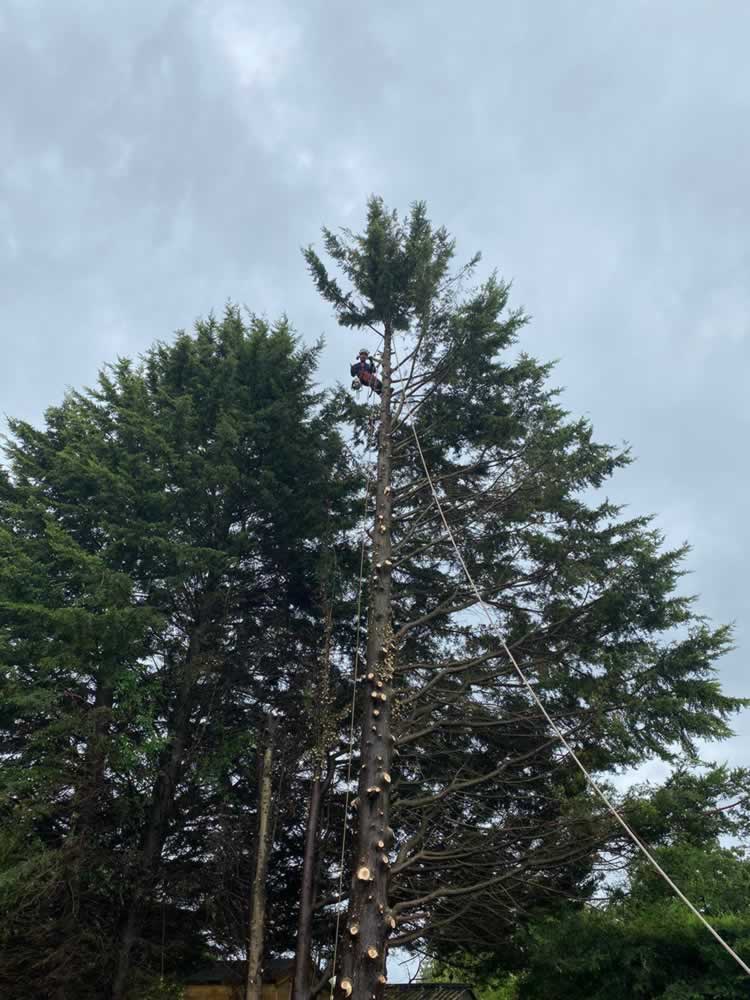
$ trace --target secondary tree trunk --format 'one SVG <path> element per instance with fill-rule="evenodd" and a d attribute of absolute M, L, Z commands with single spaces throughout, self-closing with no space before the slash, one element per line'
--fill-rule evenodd
<path fill-rule="evenodd" d="M 389 818 L 392 748 L 391 725 L 391 706 L 394 653 L 392 646 L 391 597 L 392 582 L 391 549 L 392 498 L 390 485 L 392 461 L 391 418 L 391 325 L 385 323 L 382 356 L 382 390 L 379 431 L 375 521 L 372 554 L 373 565 L 369 602 L 365 681 L 362 696 L 361 764 L 357 810 L 358 823 L 349 909 L 339 945 L 340 973 L 337 977 L 337 1000 L 381 1000 L 385 983 L 385 966 L 387 939 L 394 922 L 388 907 L 388 851 L 392 842 Z"/>
<path fill-rule="evenodd" d="M 323 591 L 322 596 L 325 613 L 325 626 L 323 650 L 320 659 L 315 695 L 316 707 L 312 753 L 313 770 L 303 853 L 303 861 L 295 956 L 292 1000 L 310 1000 L 312 989 L 312 922 L 318 872 L 318 852 L 321 805 L 335 777 L 335 763 L 329 752 L 334 723 L 331 716 L 330 675 L 330 664 L 333 624 L 333 604 Z M 323 763 L 328 758 L 326 778 L 323 778 Z"/>
<path fill-rule="evenodd" d="M 272 801 L 273 731 L 269 723 L 267 741 L 262 762 L 258 821 L 256 866 L 252 889 L 251 910 L 248 937 L 248 955 L 245 1000 L 261 1000 L 262 990 L 262 969 L 265 935 L 266 881 L 270 848 L 270 834 Z"/>
<path fill-rule="evenodd" d="M 312 781 L 304 848 L 300 904 L 295 955 L 295 966 L 293 992 L 292 996 L 293 1000 L 310 1000 L 311 988 L 311 968 L 312 922 L 315 886 L 315 873 L 319 834 L 320 812 L 323 795 L 323 783 L 320 766 L 316 764 Z"/>
<path fill-rule="evenodd" d="M 108 678 L 97 682 L 93 712 L 93 723 L 86 751 L 83 782 L 77 791 L 78 814 L 75 832 L 89 834 L 96 825 L 96 818 L 102 804 L 107 755 L 109 744 L 109 730 L 113 705 L 114 691 L 111 680 Z"/>

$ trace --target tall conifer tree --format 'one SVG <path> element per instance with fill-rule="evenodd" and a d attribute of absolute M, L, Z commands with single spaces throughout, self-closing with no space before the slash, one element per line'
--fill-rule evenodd
<path fill-rule="evenodd" d="M 527 909 L 586 893 L 596 854 L 614 834 L 509 662 L 501 642 L 504 638 L 580 758 L 599 775 L 650 758 L 694 755 L 696 738 L 722 738 L 739 701 L 721 694 L 713 662 L 730 644 L 727 629 L 712 629 L 676 591 L 685 549 L 667 550 L 646 517 L 624 518 L 620 509 L 596 494 L 607 478 L 629 461 L 628 454 L 595 442 L 587 421 L 569 419 L 547 382 L 551 369 L 514 349 L 526 319 L 508 307 L 509 287 L 493 275 L 474 285 L 478 257 L 462 268 L 453 268 L 454 245 L 445 230 L 433 228 L 421 202 L 402 220 L 374 197 L 363 234 L 324 232 L 323 247 L 342 275 L 333 277 L 315 250 L 305 251 L 312 278 L 343 326 L 371 333 L 380 353 L 383 390 L 378 407 L 378 456 L 372 536 L 366 678 L 360 708 L 360 774 L 351 890 L 338 981 L 339 995 L 365 1000 L 383 995 L 386 943 L 474 948 L 509 934 Z M 477 601 L 442 523 L 446 516 L 464 560 L 497 625 L 489 628 L 476 613 Z M 428 467 L 430 483 L 414 435 L 416 431 Z"/>

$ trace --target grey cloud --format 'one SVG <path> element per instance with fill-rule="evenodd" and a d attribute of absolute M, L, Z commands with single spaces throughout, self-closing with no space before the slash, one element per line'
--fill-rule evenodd
<path fill-rule="evenodd" d="M 745 653 L 750 624 L 744 563 L 750 542 L 747 458 L 750 297 L 748 285 L 750 72 L 746 57 L 750 9 L 743 3 L 563 1 L 539 6 L 520 1 L 427 4 L 326 2 L 56 3 L 6 0 L 0 30 L 0 285 L 2 289 L 0 410 L 35 418 L 71 384 L 90 382 L 98 366 L 117 353 L 134 353 L 232 297 L 272 316 L 286 310 L 306 339 L 327 333 L 323 376 L 340 377 L 353 345 L 350 333 L 338 331 L 308 282 L 298 252 L 325 225 L 358 224 L 366 195 L 376 190 L 397 207 L 424 196 L 434 216 L 456 234 L 462 256 L 481 248 L 486 262 L 514 280 L 514 298 L 534 315 L 523 345 L 538 356 L 561 358 L 557 373 L 571 411 L 589 415 L 601 439 L 630 441 L 639 461 L 612 484 L 609 492 L 638 512 L 654 511 L 670 542 L 693 541 L 686 587 L 716 619 L 737 619 L 739 647 L 722 668 L 728 690 L 750 695 Z M 725 753 L 747 763 L 750 722 L 746 713 Z"/>

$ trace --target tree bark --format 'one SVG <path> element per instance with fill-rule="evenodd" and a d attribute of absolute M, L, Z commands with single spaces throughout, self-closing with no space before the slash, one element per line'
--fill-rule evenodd
<path fill-rule="evenodd" d="M 313 990 L 312 973 L 312 923 L 315 897 L 318 878 L 318 857 L 321 805 L 330 788 L 335 776 L 336 767 L 334 758 L 328 755 L 332 729 L 330 685 L 330 663 L 333 623 L 333 610 L 332 603 L 323 592 L 322 597 L 325 610 L 325 628 L 323 650 L 320 658 L 316 695 L 315 739 L 312 751 L 313 770 L 304 843 L 300 901 L 296 938 L 292 1000 L 311 1000 Z M 323 778 L 323 763 L 328 758 L 326 778 Z"/>
<path fill-rule="evenodd" d="M 292 1000 L 311 1000 L 311 968 L 312 922 L 314 899 L 316 860 L 319 836 L 320 812 L 323 793 L 323 783 L 320 766 L 316 764 L 312 781 L 304 847 L 300 904 L 295 955 L 295 964 Z"/>
<path fill-rule="evenodd" d="M 265 936 L 266 882 L 270 844 L 270 835 L 272 801 L 273 731 L 269 719 L 268 736 L 262 762 L 258 822 L 256 865 L 252 888 L 251 911 L 248 935 L 248 952 L 245 1000 L 261 1000 L 262 992 L 262 970 Z"/>
<path fill-rule="evenodd" d="M 391 414 L 391 360 L 392 326 L 385 322 L 382 351 L 382 377 L 374 536 L 372 551 L 373 564 L 368 613 L 366 668 L 361 705 L 361 763 L 357 811 L 358 822 L 349 909 L 339 945 L 340 971 L 337 977 L 337 1000 L 382 1000 L 385 982 L 387 938 L 395 922 L 388 908 L 389 862 L 387 852 L 392 843 L 389 816 L 392 750 L 391 705 L 394 658 L 391 607 L 392 576 L 391 555 L 392 498 L 390 485 L 392 466 Z"/>
<path fill-rule="evenodd" d="M 93 726 L 86 753 L 85 786 L 81 798 L 78 828 L 88 832 L 95 826 L 96 816 L 100 808 L 104 789 L 104 781 L 108 748 L 108 739 L 114 696 L 114 691 L 111 680 L 97 682 L 95 696 Z"/>

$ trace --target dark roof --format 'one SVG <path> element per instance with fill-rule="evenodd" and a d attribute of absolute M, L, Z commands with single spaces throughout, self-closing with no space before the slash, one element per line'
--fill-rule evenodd
<path fill-rule="evenodd" d="M 415 982 L 414 983 L 388 984 L 384 990 L 386 1000 L 476 1000 L 473 990 L 469 985 L 461 983 Z"/>
<path fill-rule="evenodd" d="M 233 984 L 243 982 L 247 966 L 245 960 L 225 960 L 212 962 L 185 978 L 185 983 L 206 985 L 213 984 Z M 264 982 L 274 982 L 289 976 L 293 975 L 293 959 L 267 959 L 263 965 L 263 973 L 262 977 Z"/>

